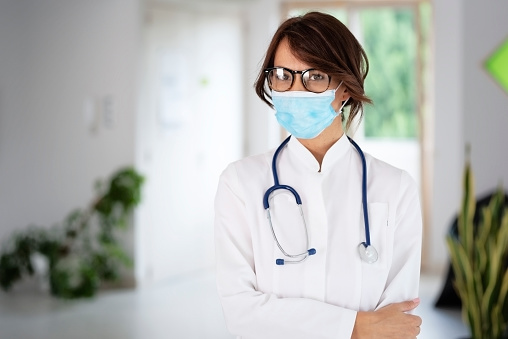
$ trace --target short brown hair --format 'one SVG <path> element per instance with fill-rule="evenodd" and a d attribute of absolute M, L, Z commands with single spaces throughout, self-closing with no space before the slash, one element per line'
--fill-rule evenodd
<path fill-rule="evenodd" d="M 277 48 L 283 39 L 287 39 L 291 51 L 297 58 L 313 67 L 341 80 L 348 91 L 350 98 L 347 104 L 350 108 L 350 112 L 346 126 L 347 130 L 350 126 L 352 121 L 359 112 L 362 116 L 363 103 L 373 103 L 365 94 L 364 87 L 364 81 L 367 75 L 369 66 L 366 54 L 359 42 L 344 24 L 334 17 L 330 15 L 318 12 L 310 12 L 302 16 L 289 18 L 281 24 L 274 35 L 266 53 L 264 61 L 254 86 L 258 96 L 273 109 L 270 93 L 266 85 L 265 69 L 274 66 L 274 59 Z"/>

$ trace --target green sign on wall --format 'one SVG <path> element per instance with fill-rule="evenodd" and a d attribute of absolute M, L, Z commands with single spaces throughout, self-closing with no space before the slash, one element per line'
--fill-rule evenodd
<path fill-rule="evenodd" d="M 485 63 L 485 67 L 488 72 L 501 86 L 508 94 L 508 38 L 489 56 Z"/>

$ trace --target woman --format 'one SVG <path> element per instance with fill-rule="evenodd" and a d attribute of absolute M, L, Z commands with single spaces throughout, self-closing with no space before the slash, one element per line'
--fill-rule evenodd
<path fill-rule="evenodd" d="M 290 18 L 279 27 L 268 48 L 263 66 L 255 85 L 258 96 L 275 109 L 277 121 L 292 135 L 278 150 L 246 158 L 229 165 L 221 176 L 216 197 L 215 235 L 218 289 L 228 329 L 240 338 L 416 338 L 422 319 L 408 313 L 419 305 L 418 291 L 421 245 L 421 215 L 416 185 L 408 174 L 366 154 L 364 171 L 362 160 L 363 154 L 344 133 L 342 110 L 345 105 L 350 105 L 350 113 L 345 126 L 346 131 L 355 116 L 361 113 L 363 103 L 371 102 L 364 94 L 363 83 L 368 70 L 368 62 L 364 51 L 352 34 L 340 21 L 324 13 L 312 12 L 300 17 Z"/>

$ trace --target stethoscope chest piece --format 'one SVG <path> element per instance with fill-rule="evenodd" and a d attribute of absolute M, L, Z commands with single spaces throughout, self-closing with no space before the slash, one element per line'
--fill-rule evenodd
<path fill-rule="evenodd" d="M 375 248 L 371 245 L 367 245 L 363 242 L 358 245 L 358 247 L 359 253 L 362 260 L 370 264 L 375 263 L 378 259 L 378 254 Z"/>

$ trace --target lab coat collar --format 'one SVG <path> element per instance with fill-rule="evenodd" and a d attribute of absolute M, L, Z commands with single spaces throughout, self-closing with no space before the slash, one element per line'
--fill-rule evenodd
<path fill-rule="evenodd" d="M 334 164 L 345 156 L 351 149 L 350 143 L 345 133 L 344 133 L 339 140 L 332 145 L 325 155 L 321 167 L 321 172 L 324 173 L 328 171 Z M 320 168 L 319 163 L 312 154 L 305 146 L 301 144 L 299 140 L 293 136 L 288 143 L 288 148 L 292 154 L 295 154 L 300 161 L 312 172 L 319 172 Z"/>

